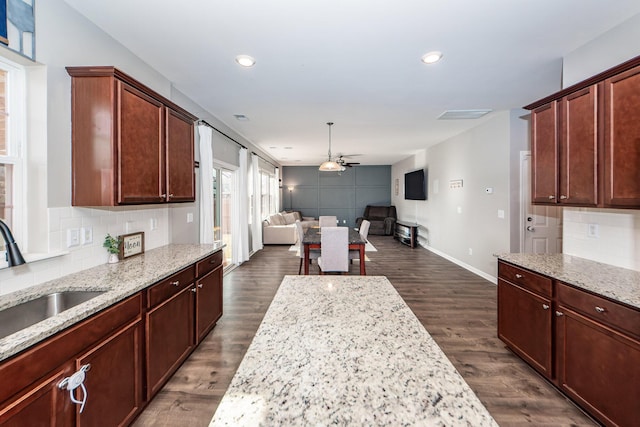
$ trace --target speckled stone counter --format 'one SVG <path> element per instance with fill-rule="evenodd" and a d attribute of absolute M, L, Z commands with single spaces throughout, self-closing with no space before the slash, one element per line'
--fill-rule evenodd
<path fill-rule="evenodd" d="M 530 254 L 514 253 L 496 255 L 499 259 L 550 277 L 582 289 L 595 293 L 640 309 L 640 272 L 618 267 L 564 254 Z"/>
<path fill-rule="evenodd" d="M 76 290 L 88 290 L 105 291 L 105 293 L 36 324 L 6 337 L 0 340 L 0 361 L 5 359 L 86 318 L 112 305 L 199 260 L 224 248 L 222 244 L 208 245 L 172 244 L 146 252 L 115 264 L 106 264 L 69 275 L 0 297 L 0 310 L 17 305 L 22 302 L 28 301 L 53 292 Z"/>
<path fill-rule="evenodd" d="M 488 412 L 387 279 L 379 276 L 286 276 L 281 285 L 209 426 L 295 426 L 358 425 L 399 426 L 403 425 L 484 426 L 497 425 Z"/>

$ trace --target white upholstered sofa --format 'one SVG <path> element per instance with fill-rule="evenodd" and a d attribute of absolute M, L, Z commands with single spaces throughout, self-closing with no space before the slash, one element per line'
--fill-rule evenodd
<path fill-rule="evenodd" d="M 263 221 L 263 244 L 287 244 L 292 245 L 297 243 L 297 233 L 294 225 L 296 221 L 300 221 L 304 231 L 313 226 L 318 226 L 318 221 L 311 217 L 302 217 L 301 212 L 296 211 L 292 212 L 283 212 L 272 215 Z"/>

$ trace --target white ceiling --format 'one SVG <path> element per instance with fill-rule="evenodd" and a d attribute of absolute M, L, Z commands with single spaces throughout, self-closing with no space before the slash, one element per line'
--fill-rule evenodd
<path fill-rule="evenodd" d="M 491 117 L 473 120 L 436 120 L 446 110 L 487 108 L 497 111 L 521 107 L 560 89 L 563 56 L 640 12 L 639 0 L 487 0 L 179 0 L 64 0 L 172 82 L 181 91 L 235 131 L 285 165 L 316 165 L 327 158 L 329 121 L 336 122 L 332 129 L 332 154 L 360 154 L 348 159 L 366 164 L 392 164 L 418 151 L 477 125 Z M 434 49 L 444 52 L 441 62 L 429 66 L 419 61 L 423 54 Z M 257 62 L 253 68 L 241 68 L 233 59 L 240 54 L 252 55 Z M 249 121 L 236 121 L 235 114 L 247 115 Z"/>

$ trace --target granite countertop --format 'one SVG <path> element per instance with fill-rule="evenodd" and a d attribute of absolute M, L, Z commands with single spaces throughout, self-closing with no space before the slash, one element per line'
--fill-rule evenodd
<path fill-rule="evenodd" d="M 110 306 L 203 258 L 222 249 L 224 244 L 203 245 L 195 244 L 173 244 L 157 248 L 118 263 L 102 265 L 72 274 L 9 294 L 0 296 L 0 310 L 14 306 L 50 293 L 76 290 L 105 291 L 105 293 L 60 313 L 32 326 L 0 339 L 0 361 L 5 359 L 84 319 Z"/>
<path fill-rule="evenodd" d="M 235 426 L 362 425 L 395 426 L 403 425 L 490 426 L 497 425 L 486 409 L 387 279 L 382 276 L 286 276 L 283 281 L 209 426 Z"/>
<path fill-rule="evenodd" d="M 640 309 L 640 272 L 597 262 L 565 254 L 533 254 L 512 253 L 496 255 L 499 259 L 553 278 L 574 286 L 628 305 Z"/>

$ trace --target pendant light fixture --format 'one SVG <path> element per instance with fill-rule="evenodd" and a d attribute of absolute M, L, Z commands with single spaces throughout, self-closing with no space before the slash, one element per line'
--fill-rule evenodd
<path fill-rule="evenodd" d="M 329 127 L 329 141 L 328 160 L 322 163 L 319 167 L 319 171 L 330 171 L 328 172 L 337 171 L 341 171 L 342 167 L 337 162 L 332 160 L 331 151 L 331 126 L 335 123 L 331 122 L 326 122 Z"/>

